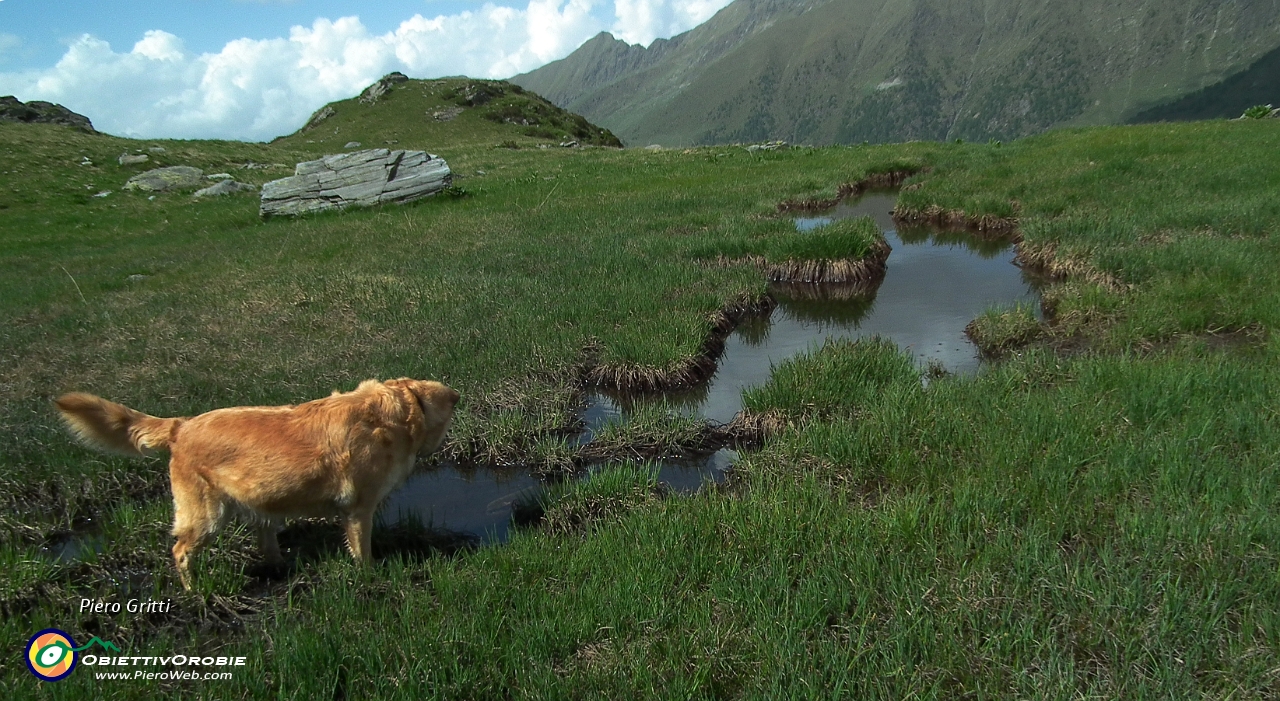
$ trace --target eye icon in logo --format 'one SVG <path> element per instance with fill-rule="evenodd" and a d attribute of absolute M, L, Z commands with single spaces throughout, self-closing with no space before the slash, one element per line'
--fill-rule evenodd
<path fill-rule="evenodd" d="M 29 669 L 36 677 L 45 681 L 57 681 L 67 676 L 76 667 L 77 657 L 74 640 L 65 632 L 57 629 L 50 628 L 41 631 L 32 636 L 28 643 L 26 658 Z"/>

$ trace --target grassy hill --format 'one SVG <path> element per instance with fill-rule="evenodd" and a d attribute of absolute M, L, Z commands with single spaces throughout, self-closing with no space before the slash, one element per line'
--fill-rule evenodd
<path fill-rule="evenodd" d="M 1280 161 L 1280 120 L 1065 129 L 1001 145 L 945 142 L 751 151 L 728 146 L 676 150 L 496 148 L 516 127 L 481 119 L 444 124 L 358 121 L 402 99 L 416 121 L 426 83 L 412 83 L 371 106 L 347 102 L 315 127 L 270 144 L 122 139 L 49 125 L 0 124 L 0 634 L 14 642 L 56 626 L 83 644 L 96 635 L 134 656 L 245 656 L 229 680 L 99 679 L 86 663 L 56 685 L 36 682 L 16 653 L 0 657 L 0 691 L 14 698 L 921 698 L 1275 698 L 1280 682 L 1280 347 L 1273 330 L 1280 325 Z M 778 418 L 781 431 L 740 461 L 728 486 L 681 498 L 658 489 L 648 467 L 619 461 L 584 483 L 566 483 L 546 497 L 547 522 L 518 528 L 510 544 L 470 549 L 427 528 L 376 528 L 373 566 L 354 566 L 333 523 L 295 522 L 282 535 L 290 566 L 274 572 L 259 565 L 251 528 L 231 527 L 195 562 L 196 592 L 181 592 L 169 555 L 172 508 L 163 459 L 130 461 L 78 448 L 54 415 L 49 400 L 66 390 L 92 391 L 157 415 L 188 415 L 227 405 L 293 403 L 352 388 L 364 377 L 420 376 L 445 380 L 464 396 L 446 450 L 463 461 L 510 460 L 536 469 L 572 458 L 573 409 L 591 367 L 669 370 L 701 355 L 720 311 L 768 292 L 756 265 L 710 265 L 719 251 L 795 251 L 804 240 L 778 204 L 834 197 L 840 185 L 899 170 L 913 172 L 898 201 L 903 210 L 1006 222 L 1026 259 L 1057 273 L 1044 290 L 1045 316 L 1001 339 L 1005 310 L 988 312 L 990 340 L 1010 352 L 977 375 L 923 378 L 908 353 L 882 342 L 833 343 L 781 365 L 745 405 Z M 449 159 L 469 195 L 291 219 L 260 220 L 251 192 L 203 202 L 183 193 L 123 193 L 119 185 L 144 166 L 117 166 L 120 152 L 147 151 L 159 165 L 191 164 L 261 183 L 342 139 L 430 148 Z M 675 447 L 698 426 L 653 412 L 627 429 L 634 445 Z M 165 613 L 93 612 L 80 601 L 170 600 Z M 455 144 L 413 130 L 471 124 Z M 80 538 L 80 554 L 58 560 L 57 549 Z M 856 237 L 839 254 L 857 257 L 868 250 Z"/>
<path fill-rule="evenodd" d="M 567 58 L 511 79 L 613 130 L 628 144 L 688 145 L 780 139 L 807 144 L 885 142 L 918 139 L 1011 139 L 1057 126 L 1122 123 L 1145 110 L 1207 87 L 1243 70 L 1280 45 L 1280 7 L 1264 2 L 1222 3 L 1200 0 L 1047 3 L 1031 4 L 1009 0 L 853 0 L 838 2 L 737 0 L 698 28 L 645 49 L 600 34 Z"/>
<path fill-rule="evenodd" d="M 517 85 L 502 81 L 450 78 L 430 80 L 395 79 L 386 76 L 359 97 L 332 103 L 316 111 L 301 130 L 272 142 L 287 147 L 334 152 L 341 151 L 348 142 L 357 141 L 366 148 L 385 147 L 430 150 L 446 146 L 454 148 L 480 144 L 501 145 L 515 148 L 576 142 L 582 145 L 621 146 L 611 133 Z M 376 97 L 371 94 L 379 86 L 385 86 Z"/>

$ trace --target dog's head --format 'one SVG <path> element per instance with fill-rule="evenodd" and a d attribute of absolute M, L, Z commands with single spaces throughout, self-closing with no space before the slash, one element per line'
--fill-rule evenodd
<path fill-rule="evenodd" d="M 421 429 L 425 432 L 420 452 L 425 454 L 432 452 L 439 448 L 449 427 L 456 405 L 461 395 L 455 390 L 439 382 L 420 380 L 409 378 L 400 378 L 382 383 L 397 392 L 408 409 L 410 422 L 420 422 Z"/>

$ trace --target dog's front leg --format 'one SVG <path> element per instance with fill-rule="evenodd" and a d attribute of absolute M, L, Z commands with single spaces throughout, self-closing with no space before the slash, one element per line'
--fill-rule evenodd
<path fill-rule="evenodd" d="M 346 534 L 348 547 L 353 558 L 363 563 L 371 562 L 371 537 L 373 512 L 357 513 L 348 514 L 346 520 Z"/>

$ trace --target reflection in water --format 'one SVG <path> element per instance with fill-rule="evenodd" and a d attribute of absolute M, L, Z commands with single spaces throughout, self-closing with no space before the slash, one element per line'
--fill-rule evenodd
<path fill-rule="evenodd" d="M 875 304 L 877 292 L 863 290 L 856 294 L 851 290 L 843 294 L 823 294 L 823 289 L 830 285 L 800 284 L 782 284 L 774 283 L 769 286 L 770 293 L 778 302 L 782 313 L 770 319 L 771 327 L 783 316 L 814 324 L 817 336 L 825 337 L 826 330 L 857 325 L 867 316 Z"/>
<path fill-rule="evenodd" d="M 964 231 L 937 230 L 928 227 L 908 226 L 895 231 L 898 238 L 905 244 L 926 244 L 950 246 L 960 246 L 981 258 L 989 260 L 998 258 L 1012 263 L 1012 245 L 1006 241 L 982 239 Z"/>
<path fill-rule="evenodd" d="M 921 364 L 936 360 L 953 373 L 974 373 L 979 367 L 978 351 L 963 332 L 966 324 L 990 307 L 1037 303 L 1037 284 L 1014 265 L 1011 244 L 983 240 L 963 232 L 939 232 L 924 227 L 898 231 L 891 215 L 896 195 L 880 192 L 840 205 L 822 216 L 796 219 L 797 230 L 807 231 L 841 217 L 869 216 L 880 226 L 892 248 L 883 282 L 871 294 L 841 285 L 779 284 L 769 288 L 779 304 L 770 317 L 746 321 L 730 337 L 711 382 L 691 390 L 638 398 L 595 395 L 581 417 L 588 428 L 577 442 L 586 443 L 605 423 L 622 421 L 636 405 L 663 402 L 673 410 L 727 424 L 742 407 L 742 390 L 765 383 L 777 363 L 821 345 L 825 340 L 882 335 L 912 353 Z M 488 541 L 507 539 L 513 503 L 534 498 L 541 488 L 538 480 L 522 471 L 477 470 L 466 474 L 446 465 L 433 472 L 417 474 L 385 501 L 379 517 L 386 522 L 411 512 L 425 524 L 476 534 Z M 680 491 L 693 490 L 708 480 L 721 481 L 737 455 L 724 449 L 703 460 L 662 462 L 658 479 Z"/>
<path fill-rule="evenodd" d="M 761 317 L 750 317 L 742 322 L 735 331 L 743 343 L 749 346 L 758 346 L 767 343 L 770 334 L 771 326 L 767 318 Z"/>
<path fill-rule="evenodd" d="M 455 466 L 447 464 L 431 471 L 415 473 L 402 486 L 387 497 L 379 509 L 378 520 L 388 525 L 406 518 L 415 519 L 428 527 L 472 534 L 486 541 L 506 542 L 511 524 L 512 505 L 521 500 L 535 498 L 542 488 L 540 481 L 525 470 L 515 469 L 492 469 L 461 471 Z"/>
<path fill-rule="evenodd" d="M 101 554 L 105 548 L 105 541 L 101 534 L 95 533 L 64 533 L 50 539 L 41 549 L 42 554 L 55 563 L 61 564 L 83 560 L 93 555 Z"/>

